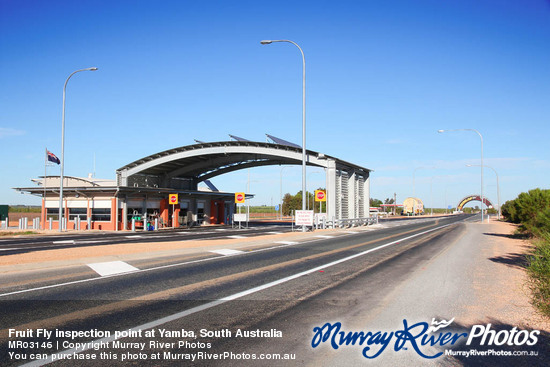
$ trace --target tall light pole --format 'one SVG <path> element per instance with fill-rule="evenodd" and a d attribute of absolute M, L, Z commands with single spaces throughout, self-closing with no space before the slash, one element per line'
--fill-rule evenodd
<path fill-rule="evenodd" d="M 478 134 L 480 138 L 481 142 L 481 161 L 480 165 L 481 169 L 481 223 L 485 222 L 484 221 L 484 217 L 483 206 L 484 203 L 483 186 L 483 138 L 480 132 L 474 129 L 452 129 L 450 130 L 438 130 L 438 133 L 457 131 L 472 131 Z"/>
<path fill-rule="evenodd" d="M 300 51 L 302 56 L 303 66 L 303 83 L 302 110 L 303 108 L 302 115 L 302 210 L 306 210 L 306 118 L 305 95 L 306 65 L 305 61 L 305 57 L 303 51 L 298 44 L 290 40 L 262 40 L 260 44 L 265 45 L 270 44 L 276 42 L 287 42 L 292 44 L 296 46 Z M 301 231 L 305 232 L 307 227 L 303 226 Z"/>
<path fill-rule="evenodd" d="M 497 190 L 497 195 L 498 215 L 498 220 L 500 220 L 501 214 L 500 197 L 499 178 L 497 171 L 492 167 L 487 165 L 484 166 L 493 170 L 496 176 Z M 465 166 L 470 167 L 478 166 L 480 165 L 476 165 L 468 164 Z"/>
<path fill-rule="evenodd" d="M 413 171 L 413 197 L 415 200 L 414 199 L 413 210 L 413 216 L 415 216 L 416 210 L 416 202 L 415 183 L 415 176 L 416 170 L 421 169 L 435 169 L 435 167 L 416 167 Z"/>
<path fill-rule="evenodd" d="M 94 71 L 98 70 L 97 66 L 88 68 L 77 70 L 70 74 L 66 80 L 64 85 L 63 92 L 62 120 L 61 152 L 60 175 L 60 183 L 59 206 L 59 229 L 60 233 L 63 229 L 62 227 L 63 211 L 63 191 L 64 169 L 64 147 L 65 125 L 65 110 L 66 90 L 67 84 L 70 78 L 75 74 L 79 72 L 86 71 Z"/>

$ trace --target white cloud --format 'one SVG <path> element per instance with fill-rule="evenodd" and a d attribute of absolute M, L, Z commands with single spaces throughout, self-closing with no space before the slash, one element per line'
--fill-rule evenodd
<path fill-rule="evenodd" d="M 22 130 L 20 130 L 9 128 L 4 128 L 0 127 L 0 139 L 5 137 L 16 136 L 24 135 L 26 132 Z"/>

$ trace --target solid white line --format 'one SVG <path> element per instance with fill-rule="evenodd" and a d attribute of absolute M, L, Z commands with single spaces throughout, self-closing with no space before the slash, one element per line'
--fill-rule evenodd
<path fill-rule="evenodd" d="M 130 331 L 147 330 L 182 318 L 214 307 L 230 301 L 235 300 L 290 281 L 301 277 L 339 264 L 401 242 L 454 224 L 452 223 L 416 234 L 379 246 L 375 248 L 358 253 L 345 258 L 328 263 L 284 278 L 225 297 L 175 314 L 152 321 L 129 329 L 124 329 Z M 47 359 L 34 361 L 22 366 L 42 366 L 53 362 L 51 354 Z M 75 353 L 83 352 L 92 348 L 91 346 L 87 348 L 75 348 L 56 353 L 56 354 L 71 355 Z M 92 341 L 89 345 L 94 345 L 101 342 L 109 342 L 120 338 L 115 338 L 113 332 L 113 336 Z"/>
<path fill-rule="evenodd" d="M 232 236 L 227 236 L 227 238 L 235 239 L 239 239 L 246 238 L 245 236 L 235 235 L 230 235 Z"/>
<path fill-rule="evenodd" d="M 317 235 L 313 237 L 320 238 L 324 238 L 326 239 L 335 238 L 335 236 L 323 235 Z"/>
<path fill-rule="evenodd" d="M 2 297 L 19 294 L 48 289 L 77 284 L 90 282 L 112 277 L 124 276 L 128 274 L 115 274 L 110 276 L 90 278 L 74 281 L 27 289 L 0 294 L 0 297 Z M 166 265 L 144 269 L 140 269 L 132 273 L 133 274 L 152 271 L 193 264 L 224 258 L 226 256 L 219 256 L 179 263 Z M 274 242 L 284 246 L 278 246 L 260 249 L 242 253 L 245 254 L 249 254 L 278 248 L 292 246 L 300 243 L 299 242 L 281 241 Z M 451 223 L 431 230 L 433 230 L 445 227 L 455 223 Z M 317 240 L 302 242 L 304 243 L 311 243 L 319 240 Z M 402 239 L 403 240 L 409 239 L 409 237 Z M 428 231 L 422 233 L 428 233 Z"/>
<path fill-rule="evenodd" d="M 17 250 L 21 249 L 19 248 L 0 248 L 0 251 Z"/>
<path fill-rule="evenodd" d="M 76 242 L 73 240 L 64 240 L 60 241 L 53 241 L 53 244 L 66 244 L 68 243 L 73 244 Z"/>

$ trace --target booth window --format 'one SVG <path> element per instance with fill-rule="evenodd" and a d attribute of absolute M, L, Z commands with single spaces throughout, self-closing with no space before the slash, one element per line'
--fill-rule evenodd
<path fill-rule="evenodd" d="M 69 220 L 73 220 L 78 217 L 81 221 L 85 221 L 87 218 L 87 209 L 85 208 L 69 208 Z"/>
<path fill-rule="evenodd" d="M 47 208 L 46 216 L 48 221 L 51 217 L 52 220 L 58 220 L 59 214 L 59 209 L 57 208 Z"/>
<path fill-rule="evenodd" d="M 109 208 L 93 208 L 92 211 L 92 221 L 105 221 L 110 222 L 111 220 L 111 209 Z"/>

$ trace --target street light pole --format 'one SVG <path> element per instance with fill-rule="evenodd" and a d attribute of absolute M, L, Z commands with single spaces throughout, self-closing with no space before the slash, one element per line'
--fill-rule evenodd
<path fill-rule="evenodd" d="M 496 176 L 497 190 L 497 195 L 498 215 L 498 220 L 500 220 L 501 214 L 500 197 L 499 178 L 497 171 L 492 167 L 487 165 L 484 166 L 493 170 Z M 480 165 L 476 165 L 468 164 L 465 166 L 470 167 L 478 166 Z"/>
<path fill-rule="evenodd" d="M 306 68 L 305 57 L 303 51 L 300 46 L 296 43 L 290 40 L 262 40 L 260 44 L 265 45 L 270 44 L 276 42 L 285 42 L 290 43 L 294 45 L 299 49 L 302 56 L 303 66 L 303 81 L 302 110 L 302 210 L 306 210 L 306 108 L 305 89 Z M 305 232 L 307 227 L 303 226 L 301 231 Z"/>
<path fill-rule="evenodd" d="M 59 222 L 59 230 L 61 233 L 63 229 L 62 226 L 63 216 L 62 212 L 63 206 L 63 191 L 64 169 L 64 153 L 65 119 L 65 110 L 66 90 L 67 84 L 70 78 L 75 74 L 82 71 L 94 71 L 98 70 L 97 66 L 88 68 L 77 70 L 70 74 L 66 80 L 64 85 L 63 92 L 62 120 L 61 152 L 60 173 L 60 183 L 59 206 L 59 216 L 58 214 Z"/>
<path fill-rule="evenodd" d="M 484 221 L 484 216 L 483 205 L 484 203 L 483 186 L 483 138 L 481 134 L 478 130 L 474 129 L 452 129 L 450 130 L 438 130 L 438 133 L 448 132 L 455 131 L 472 131 L 478 134 L 480 138 L 481 142 L 481 165 L 480 163 L 481 171 L 481 223 L 485 222 Z"/>

